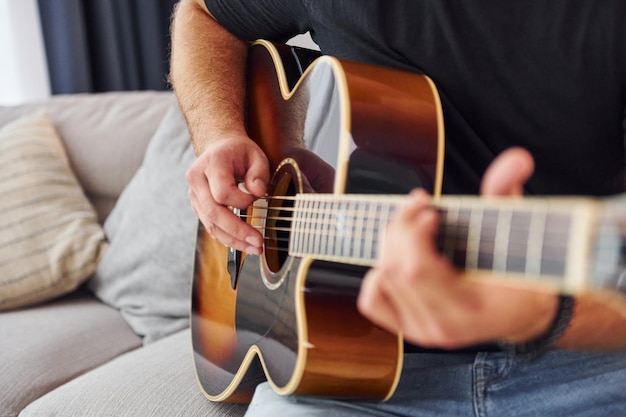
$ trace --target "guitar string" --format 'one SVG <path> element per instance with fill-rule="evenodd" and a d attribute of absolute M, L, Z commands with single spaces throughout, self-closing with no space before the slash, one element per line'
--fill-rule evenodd
<path fill-rule="evenodd" d="M 353 217 L 359 217 L 358 215 L 366 213 L 367 209 L 349 211 L 339 208 L 306 209 L 293 207 L 273 207 L 269 206 L 267 207 L 257 208 L 257 210 L 278 211 L 282 211 L 295 213 L 314 214 L 329 214 L 338 213 L 350 215 Z M 445 215 L 452 209 L 463 212 L 468 215 L 476 210 L 488 211 L 493 209 L 485 208 L 477 208 L 472 207 L 464 209 L 456 207 L 448 209 L 444 207 L 435 205 L 430 206 L 439 212 L 445 219 Z M 242 219 L 248 218 L 253 219 L 265 219 L 281 221 L 293 221 L 293 216 L 288 217 L 282 216 L 277 217 L 261 216 L 254 216 L 240 215 Z M 275 197 L 263 197 L 260 199 L 269 200 L 292 201 L 298 201 L 298 197 L 281 196 Z M 359 200 L 347 199 L 338 199 L 332 200 L 339 205 L 349 203 L 356 202 Z M 517 210 L 513 213 L 534 215 L 532 208 L 527 210 Z M 558 215 L 563 216 L 568 220 L 570 215 L 568 213 L 554 212 L 553 215 Z M 386 203 L 385 205 L 390 208 L 396 208 L 398 204 Z M 528 224 L 523 224 L 521 228 L 526 229 Z M 328 203 L 320 198 L 319 203 Z M 551 214 L 546 212 L 538 212 L 543 215 Z M 455 226 L 458 223 L 450 223 L 449 225 Z M 556 228 L 561 227 L 558 224 L 553 226 Z M 550 222 L 546 227 L 550 229 Z M 556 232 L 556 235 L 561 230 L 560 228 Z M 305 200 L 308 201 L 315 201 L 313 200 Z"/>
<path fill-rule="evenodd" d="M 326 216 L 321 220 L 317 219 L 314 223 L 318 226 L 337 226 L 336 218 L 332 218 L 336 213 L 340 213 L 347 218 L 352 218 L 352 223 L 347 221 L 344 223 L 350 223 L 352 229 L 360 234 L 371 234 L 380 229 L 376 227 L 370 227 L 370 222 L 366 222 L 366 227 L 355 227 L 354 223 L 358 220 L 362 220 L 364 213 L 368 210 L 362 210 L 350 211 L 334 209 L 297 209 L 289 207 L 282 207 L 280 208 L 270 208 L 264 210 L 271 211 L 278 211 L 297 212 L 307 215 L 321 215 Z M 548 240 L 548 244 L 542 246 L 551 249 L 562 249 L 567 247 L 566 239 L 567 233 L 560 228 L 555 229 L 548 224 L 544 229 L 544 243 Z M 454 222 L 450 223 L 446 223 L 446 212 L 443 210 L 441 229 L 455 228 L 457 232 L 456 235 L 457 240 L 468 237 L 463 232 L 471 227 L 471 221 L 464 223 Z M 239 217 L 245 220 L 262 220 L 293 222 L 294 216 L 242 215 Z M 306 229 L 298 232 L 308 236 L 318 236 L 333 237 L 338 236 L 328 229 L 322 228 L 321 232 L 317 231 L 313 231 Z M 507 241 L 511 245 L 529 245 L 528 236 L 516 234 Z M 487 240 L 484 238 L 493 235 L 497 229 L 496 227 L 488 227 L 482 224 L 481 229 L 482 242 Z M 254 226 L 260 230 L 281 231 L 287 232 L 291 231 L 291 227 L 259 226 Z M 524 226 L 520 228 L 526 230 L 528 226 Z M 527 225 L 531 222 L 522 222 Z M 525 250 L 525 248 L 520 248 L 520 250 Z M 523 212 L 525 215 L 529 212 Z M 326 217 L 332 217 L 327 220 Z"/>
<path fill-rule="evenodd" d="M 354 242 L 366 235 L 373 243 L 367 244 L 364 253 L 348 245 L 348 257 L 359 257 L 372 258 L 377 245 L 379 227 L 375 227 L 376 221 L 365 220 L 365 214 L 371 215 L 373 206 L 395 209 L 398 203 L 378 203 L 360 206 L 358 200 L 344 199 L 345 200 L 323 201 L 307 200 L 313 207 L 270 206 L 257 209 L 272 213 L 279 212 L 279 215 L 239 215 L 244 220 L 262 220 L 273 222 L 293 223 L 294 219 L 293 212 L 303 216 L 304 226 L 297 229 L 307 244 L 305 253 L 327 254 L 332 253 L 320 248 L 319 239 L 326 239 L 327 247 L 329 240 L 333 245 L 336 239 L 345 239 L 345 230 L 340 236 L 336 230 L 337 224 L 337 216 L 341 215 L 344 221 L 356 236 L 349 238 Z M 544 227 L 544 235 L 552 233 L 557 237 L 556 241 L 544 238 L 540 251 L 532 251 L 540 255 L 529 257 L 530 231 L 527 235 L 516 233 L 508 237 L 504 257 L 508 259 L 523 259 L 527 264 L 531 259 L 537 259 L 537 263 L 554 261 L 564 263 L 567 256 L 566 234 L 562 229 L 552 230 Z M 473 222 L 467 217 L 465 223 L 459 223 L 458 213 L 454 213 L 456 222 L 446 223 L 449 212 L 453 210 L 461 211 L 466 216 L 472 217 L 472 213 L 476 213 L 476 208 L 472 207 L 466 209 L 455 207 L 449 209 L 433 206 L 441 215 L 442 224 L 437 239 L 439 250 L 445 251 L 446 245 L 452 241 L 452 255 L 462 254 L 461 262 L 469 256 L 469 251 L 472 247 L 469 241 L 469 232 Z M 480 237 L 472 252 L 482 256 L 496 256 L 496 227 L 486 227 L 481 220 Z M 290 243 L 290 238 L 277 236 L 265 237 L 265 250 L 289 252 L 283 243 Z M 257 229 L 266 231 L 292 233 L 292 227 L 264 226 L 252 225 Z M 297 201 L 298 197 L 264 197 L 268 202 Z M 533 215 L 532 211 L 516 210 L 519 214 L 531 216 L 530 220 L 520 222 L 527 225 L 522 229 L 527 230 Z M 457 232 L 451 237 L 441 231 L 453 228 Z M 509 227 L 520 226 L 519 218 L 517 223 L 511 223 Z M 389 223 L 379 220 L 379 226 Z M 489 209 L 480 208 L 480 214 Z M 308 250 L 312 246 L 316 246 L 317 250 Z M 544 217 L 548 212 L 540 212 Z M 571 219 L 565 215 L 565 221 Z M 273 241 L 271 247 L 266 244 Z M 357 209 L 349 209 L 350 205 Z"/>
<path fill-rule="evenodd" d="M 266 243 L 264 247 L 264 251 L 274 251 L 282 253 L 289 253 L 289 249 L 286 246 L 272 245 L 271 246 Z M 289 239 L 271 238 L 266 238 L 264 238 L 264 242 L 273 242 L 280 243 L 289 242 Z M 540 259 L 544 261 L 554 261 L 563 262 L 563 257 L 554 258 L 545 256 L 541 256 Z M 318 253 L 314 252 L 309 255 L 314 255 L 327 254 L 324 252 Z M 374 252 L 368 257 L 364 257 L 367 259 L 374 259 Z M 352 257 L 361 258 L 353 254 L 344 256 L 345 257 Z M 492 254 L 490 251 L 486 254 Z M 512 268 L 507 270 L 512 271 Z M 509 256 L 510 259 L 513 256 Z M 516 272 L 522 272 L 521 270 Z M 535 275 L 534 273 L 529 275 Z M 522 257 L 522 255 L 519 256 Z"/>
<path fill-rule="evenodd" d="M 261 197 L 260 199 L 271 201 L 271 200 L 286 201 L 301 201 L 336 204 L 339 205 L 357 202 L 364 202 L 360 199 L 348 198 L 349 194 L 343 196 L 343 199 L 339 196 L 328 194 L 334 198 L 330 202 L 322 198 L 318 200 L 304 200 L 295 196 L 269 196 Z M 299 212 L 313 214 L 341 212 L 345 214 L 346 210 L 335 208 L 330 210 L 326 208 L 318 209 L 307 209 L 285 206 L 277 207 L 267 206 L 269 207 L 256 208 L 260 210 L 269 210 L 293 212 Z M 487 211 L 494 210 L 490 208 L 472 207 L 465 208 L 439 206 L 433 203 L 429 206 L 443 215 L 452 210 L 463 212 L 468 215 L 474 211 Z M 550 214 L 564 216 L 569 219 L 570 214 L 556 211 L 552 213 L 539 211 L 538 214 L 542 215 L 546 215 Z M 522 214 L 536 214 L 531 206 L 528 210 L 517 209 L 512 212 Z M 397 203 L 385 203 L 375 202 L 371 204 L 382 204 L 390 208 L 396 208 L 400 205 Z M 351 211 L 353 213 L 365 213 L 367 209 Z M 279 216 L 278 220 L 282 219 L 287 220 L 293 219 L 293 217 L 280 218 Z"/>
<path fill-rule="evenodd" d="M 368 209 L 348 211 L 335 208 L 331 209 L 324 208 L 320 209 L 307 209 L 288 207 L 267 207 L 259 210 L 274 211 L 282 211 L 295 213 L 295 212 L 312 215 L 333 215 L 339 213 L 347 218 L 363 220 L 369 212 Z M 276 221 L 293 222 L 295 216 L 289 216 L 247 215 L 243 214 L 238 217 L 244 220 L 267 220 Z M 437 209 L 442 216 L 441 223 L 441 227 L 453 227 L 459 229 L 466 229 L 471 227 L 472 222 L 468 220 L 462 224 L 458 218 L 451 222 L 446 222 L 447 218 L 445 209 Z M 547 224 L 545 232 L 549 235 L 560 237 L 568 234 L 562 231 L 562 226 L 557 224 Z M 511 228 L 517 230 L 526 230 L 531 221 L 525 222 L 511 223 Z M 333 225 L 337 223 L 331 218 L 326 220 L 315 220 L 315 224 L 329 225 Z M 497 226 L 488 227 L 483 225 L 481 230 L 497 230 Z M 523 214 L 533 214 L 529 211 L 519 213 Z M 363 230 L 370 230 L 367 226 Z M 291 228 L 287 228 L 285 231 L 291 230 Z M 312 219 L 307 220 L 310 224 Z M 274 230 L 281 230 L 279 227 Z M 562 216 L 567 216 L 563 213 Z"/>
<path fill-rule="evenodd" d="M 522 246 L 510 248 L 506 253 L 507 260 L 516 258 L 523 259 L 539 259 L 545 262 L 555 261 L 556 262 L 563 262 L 565 257 L 565 253 L 558 253 L 567 248 L 551 248 L 551 250 L 544 250 L 541 256 L 529 257 L 527 255 L 526 241 L 524 241 Z M 493 241 L 486 244 L 480 243 L 478 250 L 479 254 L 486 256 L 494 256 L 495 245 Z M 288 243 L 292 240 L 288 238 L 272 237 L 264 237 L 264 242 Z M 454 247 L 454 253 L 461 255 L 466 255 L 468 247 L 464 245 L 460 244 Z M 269 246 L 265 245 L 265 250 L 273 249 L 288 252 L 288 249 L 278 246 Z M 321 251 L 310 251 L 311 254 L 320 253 L 329 253 L 329 251 L 319 250 Z M 377 243 L 379 239 L 374 239 L 373 243 Z M 336 237 L 336 235 L 326 235 L 329 237 Z M 443 247 L 439 245 L 439 249 L 443 251 Z M 373 250 L 365 252 L 368 253 L 373 253 Z M 463 241 L 463 238 L 458 239 Z"/>
<path fill-rule="evenodd" d="M 464 254 L 468 247 L 467 241 L 468 235 L 464 232 L 468 229 L 467 225 L 462 226 L 454 225 L 452 226 L 462 233 L 457 233 L 451 237 L 440 234 L 437 238 L 441 250 L 445 249 L 445 244 L 444 240 L 448 241 L 453 240 L 451 249 L 455 252 Z M 549 242 L 543 245 L 539 259 L 546 261 L 555 261 L 562 262 L 566 256 L 567 245 L 562 245 L 560 238 L 555 242 Z M 527 236 L 517 236 L 508 240 L 508 249 L 506 253 L 507 258 L 528 258 L 527 253 L 527 249 L 531 242 L 529 242 Z M 492 239 L 495 235 L 496 228 L 487 228 L 491 234 L 488 239 L 481 239 L 478 245 L 478 252 L 483 255 L 493 255 L 495 247 L 495 239 Z M 330 239 L 345 238 L 345 236 L 333 230 L 329 230 L 315 231 L 307 229 L 298 232 L 306 238 L 320 237 Z M 274 232 L 284 232 L 289 233 L 293 231 L 290 227 L 260 226 L 252 226 L 261 231 L 262 230 Z M 374 241 L 378 241 L 376 233 L 378 229 L 366 228 L 362 228 L 356 232 L 359 235 L 370 233 L 374 235 Z M 287 237 L 277 237 L 264 237 L 264 241 L 274 241 L 282 243 L 289 243 L 291 239 Z M 276 249 L 278 248 L 266 247 L 266 249 Z M 334 224 L 331 222 L 322 222 L 328 224 Z M 358 238 L 351 238 L 348 240 L 355 240 Z M 324 251 L 312 251 L 315 253 Z M 371 250 L 366 253 L 372 253 Z"/>

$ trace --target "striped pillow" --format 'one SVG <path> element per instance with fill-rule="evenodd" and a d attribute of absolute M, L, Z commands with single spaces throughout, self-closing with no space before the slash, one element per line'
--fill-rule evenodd
<path fill-rule="evenodd" d="M 87 199 L 69 165 L 68 157 L 49 117 L 44 110 L 21 118 L 0 129 L 0 310 L 16 308 L 47 300 L 74 290 L 93 273 L 107 245 L 102 228 L 97 221 L 96 213 Z"/>

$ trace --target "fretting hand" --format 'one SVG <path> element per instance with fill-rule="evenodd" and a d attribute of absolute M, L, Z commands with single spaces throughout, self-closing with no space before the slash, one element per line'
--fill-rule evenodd
<path fill-rule="evenodd" d="M 454 348 L 497 340 L 519 342 L 533 339 L 547 330 L 556 310 L 557 299 L 555 295 L 474 280 L 465 280 L 446 258 L 437 252 L 434 238 L 439 225 L 437 213 L 429 207 L 430 197 L 423 191 L 416 191 L 411 194 L 409 205 L 400 210 L 389 225 L 380 247 L 378 263 L 365 277 L 358 301 L 359 310 L 372 321 L 393 332 L 401 332 L 407 340 L 423 346 L 446 348 Z M 533 160 L 529 153 L 518 147 L 502 153 L 490 166 L 483 179 L 481 193 L 486 196 L 500 195 L 521 196 L 524 184 L 533 171 Z"/>

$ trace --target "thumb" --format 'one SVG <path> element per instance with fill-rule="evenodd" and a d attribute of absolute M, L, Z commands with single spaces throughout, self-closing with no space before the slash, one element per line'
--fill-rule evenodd
<path fill-rule="evenodd" d="M 525 183 L 534 171 L 534 161 L 530 153 L 526 150 L 519 147 L 515 147 L 507 150 L 500 154 L 490 165 L 484 174 L 481 186 L 481 195 L 486 196 L 519 196 L 523 195 L 523 188 Z"/>
<path fill-rule="evenodd" d="M 249 156 L 249 165 L 244 179 L 245 187 L 249 190 L 248 193 L 260 198 L 265 195 L 267 189 L 267 185 L 269 181 L 269 163 L 266 156 L 260 151 Z"/>

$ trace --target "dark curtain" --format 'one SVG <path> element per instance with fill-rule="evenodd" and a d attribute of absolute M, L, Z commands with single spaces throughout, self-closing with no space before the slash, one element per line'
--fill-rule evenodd
<path fill-rule="evenodd" d="M 38 0 L 49 70 L 51 89 L 53 94 L 131 90 L 168 90 L 167 76 L 169 69 L 169 50 L 170 46 L 169 29 L 173 9 L 178 0 Z"/>

